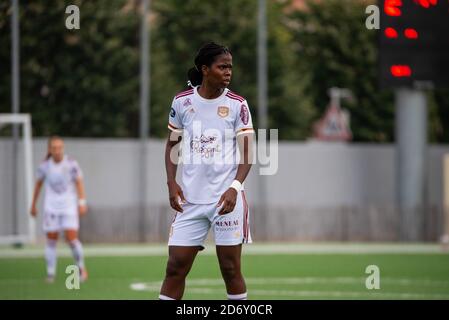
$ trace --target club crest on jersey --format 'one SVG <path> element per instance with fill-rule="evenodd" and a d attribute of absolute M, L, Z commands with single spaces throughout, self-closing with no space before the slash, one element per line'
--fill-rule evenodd
<path fill-rule="evenodd" d="M 176 113 L 175 109 L 173 108 L 171 108 L 170 115 L 170 117 L 175 117 Z"/>
<path fill-rule="evenodd" d="M 217 113 L 219 116 L 224 118 L 224 117 L 228 116 L 229 112 L 229 107 L 225 106 L 219 106 L 217 110 Z"/>
<path fill-rule="evenodd" d="M 183 106 L 186 107 L 192 105 L 191 99 L 190 98 L 186 98 L 183 103 Z"/>
<path fill-rule="evenodd" d="M 246 105 L 242 104 L 241 106 L 240 115 L 241 120 L 245 126 L 246 125 L 247 125 L 249 121 L 249 113 Z"/>

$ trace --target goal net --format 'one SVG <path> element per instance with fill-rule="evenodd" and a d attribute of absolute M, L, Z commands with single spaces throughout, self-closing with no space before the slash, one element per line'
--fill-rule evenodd
<path fill-rule="evenodd" d="M 0 244 L 20 244 L 34 242 L 36 237 L 34 220 L 29 213 L 32 197 L 33 180 L 32 165 L 32 149 L 31 118 L 29 114 L 0 114 L 0 226 Z M 13 131 L 13 127 L 17 128 L 18 136 L 17 143 L 14 143 Z"/>

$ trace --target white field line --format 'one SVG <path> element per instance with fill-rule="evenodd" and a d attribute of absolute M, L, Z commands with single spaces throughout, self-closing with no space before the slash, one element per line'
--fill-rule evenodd
<path fill-rule="evenodd" d="M 366 278 L 348 277 L 294 277 L 290 278 L 249 278 L 245 280 L 248 284 L 255 285 L 267 285 L 278 284 L 285 285 L 308 284 L 328 284 L 330 283 L 354 285 L 360 284 L 364 286 Z M 419 286 L 442 287 L 449 287 L 449 281 L 439 281 L 427 279 L 414 279 L 406 278 L 402 279 L 398 278 L 388 278 L 382 277 L 381 280 L 382 284 L 405 286 Z M 187 285 L 205 285 L 209 286 L 214 285 L 223 285 L 223 279 L 192 279 L 187 281 Z"/>
<path fill-rule="evenodd" d="M 311 291 L 301 290 L 297 291 L 291 290 L 262 290 L 256 289 L 250 291 L 250 295 L 266 296 L 289 297 L 318 298 L 328 299 L 329 298 L 335 298 L 339 299 L 344 298 L 363 299 L 361 298 L 376 299 L 449 299 L 449 295 L 433 294 L 398 293 L 386 292 L 375 292 L 329 291 Z M 204 294 L 223 293 L 224 290 L 196 288 L 191 288 L 190 293 Z"/>
<path fill-rule="evenodd" d="M 248 285 L 282 285 L 286 286 L 291 285 L 302 285 L 313 284 L 320 285 L 335 284 L 343 286 L 344 285 L 359 285 L 364 288 L 366 278 L 348 277 L 291 277 L 289 278 L 246 278 L 245 280 Z M 407 287 L 413 286 L 418 287 L 449 288 L 449 281 L 440 281 L 427 279 L 393 278 L 387 278 L 383 277 L 381 280 L 381 286 L 386 284 L 391 285 Z M 223 286 L 224 284 L 223 280 L 219 278 L 202 278 L 200 279 L 186 279 L 187 286 L 194 286 L 199 287 L 204 286 L 208 287 Z M 149 287 L 160 288 L 162 281 L 145 282 L 141 282 L 140 279 L 132 279 L 131 289 L 142 290 Z M 7 278 L 9 279 L 2 279 L 0 283 L 26 283 L 43 282 L 43 279 Z M 103 282 L 113 282 L 117 280 L 114 278 L 104 278 L 98 277 L 94 279 Z"/>
<path fill-rule="evenodd" d="M 292 290 L 279 290 L 255 289 L 253 288 L 249 290 L 249 295 L 267 296 L 290 297 L 327 298 L 350 298 L 359 299 L 363 298 L 376 299 L 449 299 L 449 294 L 418 293 L 398 292 L 384 292 L 380 290 L 376 290 L 370 291 L 366 290 L 362 291 L 330 291 Z M 314 283 L 357 284 L 364 283 L 358 278 L 268 278 L 264 279 L 260 278 L 250 278 L 245 280 L 249 285 L 272 284 L 285 284 Z M 203 294 L 224 294 L 224 289 L 209 288 L 217 285 L 224 286 L 222 279 L 193 279 L 187 282 L 187 291 L 190 293 Z M 161 282 L 151 282 L 147 283 L 140 282 L 131 284 L 130 289 L 138 291 L 159 292 L 161 284 Z M 409 283 L 409 285 L 424 283 L 432 283 L 427 281 L 417 281 L 410 279 L 389 279 L 393 282 L 400 280 L 401 284 Z M 439 284 L 435 280 L 435 284 Z M 205 288 L 200 286 L 206 286 Z"/>
<path fill-rule="evenodd" d="M 364 298 L 373 299 L 449 299 L 449 295 L 433 294 L 398 293 L 384 292 L 368 292 L 346 291 L 311 291 L 301 290 L 297 291 L 291 290 L 262 290 L 256 289 L 250 291 L 250 295 L 268 296 L 272 297 L 277 296 L 287 297 L 320 298 L 326 299 L 331 298 L 347 298 L 360 299 Z M 193 288 L 192 290 L 188 290 L 192 293 L 203 294 L 223 293 L 223 290 L 213 289 Z"/>
<path fill-rule="evenodd" d="M 436 244 L 354 244 L 350 243 L 318 244 L 284 243 L 278 243 L 274 244 L 268 243 L 266 244 L 253 244 L 244 246 L 243 255 L 303 254 L 411 254 L 448 254 L 448 252 L 443 250 L 441 246 Z M 168 250 L 167 245 L 158 245 L 150 244 L 148 245 L 86 245 L 84 252 L 86 257 L 117 256 L 167 256 Z M 0 258 L 34 258 L 43 257 L 44 247 L 40 246 L 27 247 L 20 249 L 16 249 L 4 246 L 0 246 Z M 61 240 L 58 246 L 58 255 L 62 257 L 71 257 L 71 252 Z M 206 245 L 206 249 L 201 252 L 202 255 L 215 255 L 215 246 L 211 243 Z"/>
<path fill-rule="evenodd" d="M 246 278 L 245 282 L 250 285 L 286 285 L 309 284 L 325 284 L 354 285 L 361 285 L 364 287 L 366 278 L 348 277 L 293 277 L 291 278 Z M 408 286 L 445 287 L 449 287 L 449 281 L 440 281 L 425 279 L 414 279 L 406 278 L 402 279 L 396 278 L 382 278 L 380 283 L 384 284 L 404 286 Z M 189 286 L 222 286 L 224 283 L 222 279 L 201 278 L 203 279 L 194 279 L 186 280 L 186 284 Z M 159 280 L 155 282 L 151 282 L 145 283 L 139 282 L 140 285 L 156 286 L 160 287 L 161 283 Z"/>

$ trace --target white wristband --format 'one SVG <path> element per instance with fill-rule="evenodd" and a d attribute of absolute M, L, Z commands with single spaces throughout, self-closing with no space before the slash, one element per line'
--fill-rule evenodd
<path fill-rule="evenodd" d="M 231 185 L 230 188 L 234 188 L 237 192 L 238 193 L 239 193 L 242 187 L 242 183 L 241 185 L 240 181 L 236 180 L 234 180 Z"/>
<path fill-rule="evenodd" d="M 78 201 L 78 205 L 81 206 L 86 206 L 87 204 L 87 203 L 86 199 L 79 199 Z"/>

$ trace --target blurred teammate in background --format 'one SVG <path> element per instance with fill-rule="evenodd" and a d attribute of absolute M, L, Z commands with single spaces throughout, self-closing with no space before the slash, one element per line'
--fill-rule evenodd
<path fill-rule="evenodd" d="M 45 256 L 47 264 L 47 282 L 54 282 L 56 271 L 57 258 L 56 247 L 59 233 L 64 230 L 65 238 L 72 250 L 73 256 L 80 271 L 80 281 L 86 281 L 88 275 L 84 262 L 82 245 L 78 238 L 79 220 L 79 215 L 83 215 L 87 213 L 87 206 L 81 169 L 76 161 L 64 154 L 64 143 L 61 138 L 56 136 L 50 138 L 48 142 L 48 153 L 46 158 L 40 165 L 37 171 L 37 179 L 32 200 L 31 215 L 36 218 L 37 212 L 37 202 L 42 185 L 45 183 L 45 193 L 43 219 L 43 229 L 47 237 L 46 241 Z"/>
<path fill-rule="evenodd" d="M 228 48 L 211 42 L 201 47 L 195 59 L 194 66 L 188 73 L 189 82 L 193 88 L 180 93 L 174 97 L 169 118 L 169 136 L 166 146 L 165 159 L 170 205 L 177 212 L 171 227 L 169 243 L 169 255 L 165 278 L 160 291 L 159 299 L 164 300 L 182 299 L 185 286 L 185 279 L 191 268 L 198 251 L 204 249 L 203 244 L 211 227 L 213 228 L 217 255 L 222 275 L 226 286 L 228 300 L 246 300 L 247 290 L 241 271 L 241 257 L 242 243 L 251 243 L 248 207 L 242 185 L 251 167 L 251 142 L 254 132 L 247 101 L 227 88 L 231 80 L 232 68 L 232 55 Z M 181 186 L 176 181 L 177 162 L 170 158 L 177 153 L 175 146 L 183 139 L 183 161 Z M 188 164 L 186 160 L 188 156 L 193 157 Z"/>

